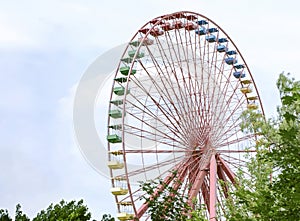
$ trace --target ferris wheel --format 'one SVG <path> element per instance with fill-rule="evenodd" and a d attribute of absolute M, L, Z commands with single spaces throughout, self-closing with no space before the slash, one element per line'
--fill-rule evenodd
<path fill-rule="evenodd" d="M 115 74 L 110 98 L 108 122 L 108 165 L 112 182 L 111 192 L 115 197 L 118 212 L 117 217 L 121 220 L 131 220 L 135 218 L 141 220 L 150 220 L 147 203 L 142 200 L 145 194 L 138 183 L 160 178 L 168 185 L 172 186 L 190 200 L 197 198 L 197 203 L 205 205 L 209 220 L 221 220 L 224 208 L 223 202 L 228 196 L 229 187 L 226 183 L 236 184 L 235 175 L 238 170 L 246 171 L 245 166 L 247 162 L 245 155 L 255 151 L 256 134 L 244 133 L 240 130 L 241 114 L 246 110 L 264 113 L 258 92 L 250 71 L 238 48 L 221 27 L 207 17 L 197 13 L 183 11 L 158 17 L 148 22 L 140 29 L 136 33 L 128 44 L 121 58 Z M 178 178 L 181 182 L 181 186 L 173 182 L 175 170 Z"/>

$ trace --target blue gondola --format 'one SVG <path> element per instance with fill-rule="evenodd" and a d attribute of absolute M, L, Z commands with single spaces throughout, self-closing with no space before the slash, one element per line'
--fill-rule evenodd
<path fill-rule="evenodd" d="M 206 40 L 211 43 L 211 42 L 215 42 L 216 40 L 216 36 L 212 35 L 208 35 L 207 37 L 206 35 Z"/>
<path fill-rule="evenodd" d="M 216 28 L 209 28 L 208 31 L 210 33 L 218 32 L 218 29 Z"/>
<path fill-rule="evenodd" d="M 238 64 L 233 66 L 235 67 L 233 68 L 240 69 L 245 68 L 245 65 L 243 64 Z"/>
<path fill-rule="evenodd" d="M 225 61 L 228 65 L 232 65 L 236 63 L 237 63 L 237 59 L 232 57 L 229 57 L 225 59 Z"/>
<path fill-rule="evenodd" d="M 241 71 L 236 71 L 238 72 L 234 72 L 233 74 L 235 78 L 244 78 L 245 77 L 245 73 Z"/>
<path fill-rule="evenodd" d="M 217 51 L 220 52 L 224 52 L 228 49 L 224 46 L 226 45 L 218 45 L 217 47 Z"/>
<path fill-rule="evenodd" d="M 227 51 L 226 54 L 229 55 L 234 55 L 238 53 L 234 50 L 230 50 L 232 51 Z"/>
<path fill-rule="evenodd" d="M 223 43 L 228 42 L 228 39 L 226 38 L 219 38 L 218 41 L 218 43 Z"/>
<path fill-rule="evenodd" d="M 205 28 L 201 27 L 199 29 L 195 31 L 196 34 L 201 35 L 205 35 L 207 32 Z"/>
<path fill-rule="evenodd" d="M 205 20 L 200 20 L 196 23 L 198 23 L 198 25 L 205 25 L 209 23 Z"/>

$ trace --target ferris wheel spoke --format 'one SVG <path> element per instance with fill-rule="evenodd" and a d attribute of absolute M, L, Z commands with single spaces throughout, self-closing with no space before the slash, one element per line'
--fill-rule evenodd
<path fill-rule="evenodd" d="M 216 103 L 216 107 L 221 106 L 221 108 L 224 104 L 225 101 L 227 103 L 224 105 L 230 104 L 230 103 L 233 98 L 235 94 L 234 92 L 238 89 L 239 84 L 237 81 L 236 84 L 232 89 L 234 90 L 231 92 L 227 90 L 229 90 L 229 86 L 232 85 L 232 82 L 229 77 L 227 77 L 227 73 L 224 73 L 224 70 L 221 69 L 219 75 L 224 76 L 224 82 L 223 80 L 219 82 L 221 87 L 222 84 L 222 87 L 220 93 L 217 95 L 216 100 L 220 101 L 221 100 L 222 102 L 220 106 L 219 103 L 215 102 Z M 227 94 L 230 94 L 230 97 L 227 99 L 223 96 Z M 231 70 L 229 74 L 228 76 L 229 76 L 232 70 L 232 67 Z M 225 65 L 223 64 L 222 64 L 223 66 Z M 211 101 L 213 101 L 212 99 Z M 215 110 L 216 112 L 216 109 Z"/>
<path fill-rule="evenodd" d="M 220 155 L 217 155 L 217 159 L 220 163 L 220 166 L 230 180 L 233 184 L 236 184 L 235 177 L 235 175 L 227 164 Z"/>
<path fill-rule="evenodd" d="M 175 143 L 177 143 L 182 146 L 182 145 L 186 144 L 184 143 L 179 141 L 171 136 L 170 136 L 165 133 L 161 133 L 159 136 L 157 133 L 149 132 L 151 131 L 141 129 L 137 127 L 134 127 L 130 125 L 124 125 L 129 129 L 127 130 L 131 129 L 137 131 L 135 132 L 126 131 L 127 134 L 130 134 L 139 137 L 154 141 L 158 140 L 157 139 L 162 140 L 169 140 L 169 142 L 160 142 L 158 141 L 158 143 L 170 144 L 170 142 Z M 180 147 L 178 146 L 176 146 L 172 145 L 172 146 L 176 147 Z M 158 129 L 157 131 L 159 132 Z"/>
<path fill-rule="evenodd" d="M 177 50 L 172 44 L 171 48 L 169 44 L 170 50 L 171 52 L 172 50 L 175 57 L 174 59 L 172 55 L 171 58 L 173 63 L 179 64 L 180 70 L 181 71 L 179 71 L 182 77 L 182 80 L 187 89 L 188 93 L 187 95 L 185 91 L 183 96 L 181 93 L 181 100 L 182 98 L 185 102 L 189 96 L 186 96 L 191 94 L 189 87 L 186 82 L 185 79 L 183 69 L 182 60 L 180 57 L 181 53 L 180 52 L 181 47 L 179 47 L 180 43 L 176 44 L 177 48 Z M 190 109 L 191 109 L 189 104 L 187 101 L 183 107 L 185 114 L 190 113 L 192 113 Z M 188 62 L 189 60 L 186 56 L 184 59 L 187 65 L 188 68 L 189 64 Z M 179 87 L 181 87 L 179 84 L 179 80 L 177 77 L 177 75 L 175 75 L 176 81 L 177 82 Z M 175 36 L 178 40 L 178 37 L 176 33 Z M 168 36 L 171 40 L 171 36 L 169 35 Z M 187 112 L 186 107 L 189 108 Z M 190 72 L 187 73 L 190 75 Z M 181 45 L 183 44 L 181 41 Z M 190 118 L 189 120 L 191 120 Z M 180 55 L 177 55 L 178 54 Z"/>
<path fill-rule="evenodd" d="M 250 135 L 243 136 L 233 140 L 229 140 L 225 142 L 222 142 L 226 139 L 220 141 L 219 146 L 218 144 L 218 148 L 225 147 L 223 146 L 228 146 L 234 144 L 239 143 L 243 141 L 246 141 L 255 137 L 256 136 L 252 134 L 248 134 Z M 254 150 L 240 150 L 246 152 L 252 152 L 256 150 Z M 229 138 L 231 137 L 227 137 L 227 139 Z M 220 150 L 221 152 L 224 150 Z M 230 150 L 233 151 L 235 150 Z"/>
<path fill-rule="evenodd" d="M 177 102 L 173 100 L 171 95 L 169 94 L 167 85 L 165 84 L 166 78 L 164 80 L 159 74 L 160 78 L 160 81 L 163 85 L 162 84 L 163 88 L 158 84 L 148 71 L 146 67 L 140 62 L 140 64 L 143 69 L 147 74 L 153 85 L 156 89 L 159 94 L 160 94 L 160 98 L 164 101 L 164 104 L 168 107 L 171 114 L 173 114 L 171 109 L 170 109 L 168 104 Z M 143 86 L 143 82 L 140 82 L 138 78 L 135 78 L 136 83 L 139 87 L 143 88 L 143 92 L 144 91 L 147 93 L 149 93 Z M 157 68 L 157 73 L 162 72 L 161 68 L 159 71 Z M 174 87 L 170 87 L 171 90 Z M 175 117 L 175 115 L 173 115 L 171 116 Z M 174 109 L 175 111 L 177 110 L 175 109 Z M 150 96 L 149 94 L 147 95 Z M 180 126 L 179 124 L 178 126 Z"/>
<path fill-rule="evenodd" d="M 212 45 L 208 44 L 209 47 L 212 48 L 212 52 L 209 53 L 211 54 L 207 54 L 212 58 L 209 59 L 208 57 L 208 63 L 210 64 L 209 71 L 210 75 L 209 73 L 209 78 L 213 78 L 213 76 L 216 72 L 217 56 L 217 51 L 215 50 L 216 46 L 216 43 L 215 43 Z M 212 89 L 213 87 L 212 97 L 214 97 L 215 90 L 217 87 L 216 88 L 216 83 L 213 85 L 211 85 Z M 209 85 L 211 81 L 208 81 L 208 87 L 209 87 L 211 86 Z M 218 31 L 217 38 L 218 40 L 219 33 Z M 216 82 L 216 81 L 217 80 L 213 79 L 214 82 Z M 211 103 L 211 101 L 209 105 L 210 107 Z M 213 72 L 213 68 L 215 69 Z"/>
<path fill-rule="evenodd" d="M 192 96 L 193 93 L 195 93 L 195 89 L 191 81 L 192 81 L 191 69 L 190 64 L 190 60 L 194 61 L 192 60 L 194 60 L 193 56 L 192 58 L 189 57 L 187 41 L 184 43 L 180 34 L 176 34 L 179 32 L 175 32 L 178 39 L 179 37 L 180 41 L 180 44 L 177 44 L 179 49 L 178 52 L 182 49 L 184 55 L 184 59 L 186 66 L 187 72 L 186 70 L 187 77 L 184 76 L 185 73 L 183 69 L 184 67 L 184 66 L 180 59 L 179 63 L 180 63 L 181 74 L 183 79 L 184 85 L 186 86 L 188 93 L 189 96 Z M 196 105 L 196 99 L 190 99 L 191 102 L 189 108 L 189 114 L 190 112 L 192 116 L 191 117 L 189 120 L 193 120 L 191 119 L 197 120 L 198 118 L 192 113 L 196 113 L 196 111 L 194 109 Z M 192 45 L 191 43 L 191 51 L 193 52 Z M 188 31 L 185 31 L 185 35 L 186 33 Z M 186 78 L 188 81 L 188 82 L 185 80 Z M 194 54 L 192 53 L 191 53 L 192 56 Z M 179 45 L 180 45 L 182 46 L 180 47 L 179 47 Z"/>
<path fill-rule="evenodd" d="M 225 64 L 224 60 L 225 58 L 225 54 L 221 55 L 219 59 L 216 59 L 215 70 L 216 78 L 217 80 L 215 81 L 219 83 L 220 86 L 223 82 L 225 78 L 225 83 L 228 79 L 228 75 L 229 71 L 227 70 L 225 70 Z M 232 71 L 232 68 L 231 69 Z"/>
<path fill-rule="evenodd" d="M 218 107 L 221 107 L 223 106 L 225 101 L 228 102 L 224 97 L 224 93 L 225 94 L 229 93 L 227 91 L 228 87 L 231 83 L 230 79 L 225 75 L 228 74 L 223 72 L 225 71 L 221 69 L 219 73 L 221 73 L 216 76 L 218 77 L 223 75 L 225 79 L 223 81 L 222 77 L 220 81 L 216 80 L 215 79 L 214 87 L 212 87 L 212 99 L 210 99 L 208 106 L 212 108 L 208 108 L 214 110 L 211 112 L 216 112 Z M 216 89 L 219 89 L 219 93 L 215 94 L 216 93 Z M 221 100 L 221 105 L 220 103 Z M 218 108 L 220 109 L 222 108 Z"/>
<path fill-rule="evenodd" d="M 221 85 L 218 85 L 218 83 L 215 79 L 211 88 L 212 86 L 212 91 L 210 97 L 210 98 L 208 101 L 207 107 L 210 112 L 213 113 L 220 113 L 220 110 L 222 106 L 224 101 L 224 97 L 221 97 L 222 92 L 220 92 L 221 88 Z M 207 115 L 208 120 L 206 121 L 211 122 L 214 115 L 212 113 L 211 115 Z"/>
<path fill-rule="evenodd" d="M 201 38 L 202 37 L 198 36 L 198 40 L 199 50 L 197 50 L 199 53 L 199 63 L 201 64 L 200 66 L 200 70 L 199 72 L 202 73 L 200 77 L 201 81 L 196 81 L 197 89 L 198 93 L 200 93 L 204 92 L 203 88 L 204 86 L 205 85 L 199 83 L 201 82 L 205 82 L 203 81 L 204 63 L 204 51 L 203 54 L 201 49 L 202 47 Z M 197 107 L 198 109 L 199 110 L 204 107 L 205 109 L 205 101 L 203 104 L 202 99 L 199 99 L 199 106 Z M 197 80 L 198 78 L 198 72 L 196 69 L 195 71 L 195 76 Z M 203 123 L 201 120 L 200 124 L 201 122 L 200 126 L 203 127 Z M 202 116 L 201 119 L 203 119 Z M 205 41 L 204 44 L 206 43 Z M 205 44 L 204 47 L 205 49 Z M 196 93 L 195 96 L 196 98 Z"/>
<path fill-rule="evenodd" d="M 204 121 L 198 119 L 202 119 L 205 117 L 198 117 L 197 114 L 199 114 L 199 111 L 196 111 L 201 109 L 201 99 L 197 99 L 197 93 L 201 92 L 200 91 L 199 85 L 197 81 L 196 81 L 198 77 L 197 74 L 198 70 L 197 72 L 196 57 L 196 44 L 190 44 L 192 53 L 191 52 L 193 64 L 192 62 L 193 67 L 189 67 L 189 65 L 188 64 L 189 72 L 189 84 L 193 86 L 191 86 L 192 90 L 190 93 L 191 97 L 192 96 L 194 95 L 194 99 L 192 99 L 194 102 L 194 108 L 193 112 L 194 112 L 193 118 L 197 119 L 197 124 L 201 127 L 205 126 L 204 125 Z M 193 69 L 195 74 L 193 75 L 195 76 L 191 76 L 190 71 L 190 69 Z M 188 34 L 191 41 L 191 36 L 189 30 L 188 33 Z M 192 78 L 194 78 L 195 84 L 194 83 L 193 85 Z M 195 48 L 193 48 L 193 45 L 195 45 Z M 184 32 L 187 33 L 187 32 L 188 31 Z M 188 46 L 189 45 L 185 46 L 188 47 Z M 200 133 L 197 134 L 200 135 Z"/>
<path fill-rule="evenodd" d="M 161 105 L 158 105 L 158 107 L 162 116 L 156 115 L 149 110 L 150 109 L 146 107 L 144 110 L 135 104 L 138 103 L 139 103 L 139 99 L 136 99 L 137 103 L 132 102 L 128 101 L 128 103 L 136 109 L 142 111 L 139 113 L 143 113 L 143 115 L 147 114 L 150 118 L 151 120 L 155 120 L 160 123 L 173 133 L 173 135 L 178 137 L 178 139 L 183 140 L 181 139 L 183 138 L 178 135 L 182 134 L 178 131 L 177 126 L 171 119 L 169 115 Z M 130 112 L 129 115 L 138 120 L 142 123 L 147 125 L 148 126 L 161 133 L 164 134 L 164 132 L 159 130 L 158 129 L 158 128 L 148 123 L 143 118 L 137 117 L 140 115 L 139 114 L 135 112 L 135 113 Z M 168 121 L 162 121 L 160 117 L 164 116 Z M 151 101 L 156 102 L 153 97 Z M 172 127 L 171 128 L 168 122 L 171 123 Z"/>
<path fill-rule="evenodd" d="M 190 161 L 192 161 L 189 165 L 189 174 L 188 178 L 189 184 L 191 184 L 195 182 L 196 177 L 200 170 L 199 165 L 199 163 L 200 159 L 198 157 L 192 156 Z"/>
<path fill-rule="evenodd" d="M 223 124 L 226 125 L 227 125 L 227 130 L 223 130 L 221 134 L 221 130 L 217 135 L 218 138 L 223 137 L 226 133 L 231 132 L 229 131 L 234 129 L 232 128 L 239 128 L 240 126 L 241 125 L 237 122 L 240 122 L 240 118 L 239 116 L 235 118 L 231 125 L 228 125 L 228 123 L 232 117 L 232 115 L 230 116 L 226 116 L 224 115 L 222 119 L 219 120 L 225 123 Z M 234 109 L 231 110 L 232 113 L 236 113 L 239 108 L 242 108 L 242 105 L 245 105 L 245 100 L 242 98 L 240 98 L 238 102 L 235 106 Z M 229 107 L 229 105 L 226 105 L 226 107 L 225 112 Z M 224 120 L 224 117 L 228 117 L 226 118 Z"/>
<path fill-rule="evenodd" d="M 188 49 L 190 44 L 191 48 L 191 51 L 192 53 L 190 53 L 193 57 L 193 48 L 192 45 L 194 44 L 190 43 L 188 46 L 188 41 L 183 42 L 182 35 L 179 33 L 178 35 L 175 31 L 177 38 L 181 39 L 180 40 L 180 45 L 181 45 L 180 49 L 182 49 L 184 55 L 184 59 L 186 66 L 187 72 L 186 72 L 188 76 L 186 77 L 184 76 L 185 72 L 183 70 L 184 66 L 182 62 L 180 60 L 181 71 L 182 69 L 181 73 L 184 80 L 184 82 L 188 91 L 188 94 L 191 95 L 195 90 L 192 83 L 191 84 L 192 77 L 191 72 L 190 61 L 195 61 L 194 58 L 189 56 L 189 50 Z M 186 39 L 187 32 L 190 33 L 189 31 L 185 30 L 185 37 Z M 194 100 L 192 99 L 191 98 L 192 106 Z M 188 83 L 185 80 L 187 77 Z M 194 65 L 194 62 L 193 63 Z"/>
<path fill-rule="evenodd" d="M 227 162 L 234 163 L 234 161 L 237 161 L 241 167 L 243 162 L 244 164 L 245 166 L 247 162 L 245 158 L 241 159 L 241 157 L 237 158 L 238 157 L 231 156 L 234 154 L 230 155 L 232 153 L 225 153 L 227 154 L 222 154 L 222 155 Z"/>
<path fill-rule="evenodd" d="M 124 153 L 128 154 L 137 153 L 141 153 L 145 154 L 150 153 L 148 154 L 165 153 L 182 153 L 193 152 L 187 149 L 176 150 L 176 149 L 171 150 L 167 149 L 163 150 L 164 149 L 155 150 L 143 149 L 141 150 L 126 150 L 121 152 Z"/>
<path fill-rule="evenodd" d="M 159 162 L 159 164 L 153 164 L 146 166 L 144 166 L 141 168 L 129 171 L 127 174 L 128 177 L 132 177 L 137 175 L 141 173 L 142 172 L 147 172 L 149 171 L 158 169 L 160 167 L 166 166 L 171 164 L 172 165 L 175 161 L 179 162 L 183 162 L 185 159 L 185 157 L 183 156 L 178 156 L 170 159 Z"/>
<path fill-rule="evenodd" d="M 142 82 L 136 83 L 138 82 L 135 82 L 141 90 L 147 94 L 153 104 L 151 105 L 148 104 L 147 106 L 143 105 L 138 97 L 135 96 L 131 94 L 131 96 L 135 98 L 135 102 L 136 103 L 130 102 L 130 104 L 136 107 L 140 110 L 142 111 L 146 110 L 148 111 L 144 113 L 149 115 L 154 118 L 159 119 L 155 113 L 148 108 L 153 107 L 155 107 L 156 108 L 167 117 L 170 122 L 174 127 L 175 128 L 181 128 L 182 130 L 181 126 L 178 121 L 174 121 L 176 122 L 176 126 L 174 123 L 170 118 L 171 117 L 175 118 L 175 117 L 167 102 L 166 100 L 165 102 L 165 98 L 167 98 L 169 102 L 173 102 L 170 98 L 163 93 L 162 92 L 163 90 L 159 88 L 158 91 L 161 93 L 160 98 L 163 100 L 164 104 L 165 105 L 160 104 L 160 102 L 156 100 L 155 99 L 154 97 L 150 95 L 148 91 L 142 86 Z M 137 107 L 135 103 L 139 104 L 142 106 L 143 106 L 144 109 Z M 160 122 L 163 122 L 161 119 Z"/>
<path fill-rule="evenodd" d="M 223 154 L 230 153 L 254 153 L 258 152 L 255 150 L 247 149 L 244 149 L 240 150 L 218 150 L 217 152 L 223 155 Z"/>
<path fill-rule="evenodd" d="M 170 141 L 166 141 L 160 140 L 158 141 L 157 139 L 149 137 L 143 136 L 138 136 L 143 139 L 147 139 L 147 140 L 156 142 L 156 144 L 162 144 L 167 145 L 173 148 L 181 149 L 185 149 L 183 150 L 187 149 L 181 145 L 177 145 L 175 144 L 179 142 L 172 141 L 174 142 Z M 127 134 L 131 135 L 135 135 L 137 134 L 129 133 L 131 132 L 126 132 Z M 176 151 L 174 152 L 173 150 L 173 153 L 176 153 Z"/>
<path fill-rule="evenodd" d="M 245 158 L 236 157 L 232 156 L 235 154 L 224 154 L 222 155 L 224 160 L 224 161 L 231 165 L 232 166 L 236 165 L 236 168 L 240 168 L 241 169 L 246 166 L 247 160 L 246 162 Z"/>
<path fill-rule="evenodd" d="M 192 78 L 191 73 L 191 69 L 193 69 L 193 67 L 190 67 L 190 62 L 187 63 L 188 75 L 188 84 L 190 89 L 189 91 L 189 95 L 192 96 L 194 95 L 194 99 L 191 98 L 191 101 L 193 101 L 192 106 L 193 104 L 193 110 L 192 108 L 191 113 L 195 113 L 190 117 L 195 121 L 195 119 L 197 120 L 196 123 L 197 125 L 204 126 L 204 122 L 203 122 L 199 119 L 204 119 L 197 116 L 198 115 L 198 111 L 196 110 L 200 110 L 200 103 L 198 98 L 197 100 L 197 96 L 196 96 L 199 91 L 199 87 L 198 89 L 195 82 L 195 86 L 192 81 L 193 79 L 196 83 L 196 78 L 194 79 Z M 191 53 L 192 57 L 192 59 L 190 59 L 190 56 L 188 56 L 188 51 L 190 50 L 186 50 L 186 53 L 187 55 L 185 59 L 189 61 L 192 60 L 193 61 L 192 65 L 194 66 L 195 75 L 197 73 L 196 66 L 196 57 L 193 56 L 195 52 L 196 54 L 196 49 L 193 49 L 193 44 L 190 44 L 191 48 L 191 51 L 194 52 L 194 53 Z M 188 48 L 188 45 L 186 45 L 186 48 Z M 190 32 L 188 32 L 189 34 L 190 37 Z M 186 30 L 185 34 L 187 32 Z M 182 45 L 183 47 L 183 42 Z M 197 78 L 197 75 L 196 76 Z"/>
<path fill-rule="evenodd" d="M 250 176 L 250 175 L 245 165 L 242 165 L 244 164 L 234 162 L 231 160 L 224 158 L 224 162 L 226 162 L 229 166 L 230 164 L 230 169 L 231 167 L 232 171 L 240 171 L 242 172 L 244 176 Z"/>
<path fill-rule="evenodd" d="M 196 80 L 192 81 L 193 78 L 191 72 L 192 70 L 195 74 L 195 79 L 197 79 L 197 68 L 196 49 L 196 41 L 194 41 L 195 43 L 191 44 L 193 43 L 188 44 L 188 41 L 186 41 L 186 47 L 187 49 L 190 45 L 190 49 L 191 53 L 190 53 L 192 57 L 193 58 L 189 59 L 189 62 L 192 61 L 192 65 L 191 68 L 188 64 L 189 70 L 189 78 L 188 78 L 190 86 L 192 89 L 191 96 L 197 92 L 196 82 L 197 82 Z M 185 35 L 188 35 L 189 37 L 189 42 L 192 42 L 193 42 L 191 34 L 191 32 L 189 31 L 185 31 Z M 192 98 L 193 102 L 194 100 L 195 108 L 197 108 L 199 107 L 198 98 L 197 100 L 195 95 L 193 100 Z M 194 37 L 196 37 L 195 34 Z M 188 49 L 187 52 L 189 51 Z"/>
<path fill-rule="evenodd" d="M 180 98 L 177 97 L 177 99 L 182 101 L 181 106 L 180 104 L 181 115 L 186 116 L 189 118 L 189 120 L 183 119 L 183 123 L 186 124 L 188 123 L 188 125 L 186 128 L 187 132 L 189 129 L 187 128 L 191 128 L 195 127 L 192 125 L 196 124 L 192 120 L 191 122 L 190 115 L 192 112 L 187 101 L 189 96 L 186 91 L 186 90 L 184 91 L 181 89 L 182 87 L 179 82 L 180 82 L 180 79 L 179 79 L 175 70 L 173 70 L 173 74 L 175 78 L 176 82 L 176 87 L 174 88 L 179 88 L 180 90 L 179 89 Z M 172 50 L 176 60 L 175 61 L 171 53 L 170 56 L 172 60 L 173 63 L 179 64 L 181 75 L 182 76 L 183 76 L 182 65 L 181 67 L 181 62 L 176 53 L 176 48 L 175 50 L 174 46 L 173 44 L 171 49 L 170 47 L 170 51 Z M 183 83 L 186 85 L 186 83 L 184 82 Z M 184 78 L 182 79 L 184 80 Z"/>
<path fill-rule="evenodd" d="M 217 140 L 221 143 L 225 142 L 223 141 L 232 138 L 233 136 L 237 136 L 237 131 L 240 131 L 240 124 L 239 126 L 240 121 L 239 120 L 235 120 L 234 122 L 229 121 L 232 119 L 228 119 L 227 122 L 228 122 L 223 128 L 223 129 L 222 133 L 219 132 L 216 136 Z"/>
<path fill-rule="evenodd" d="M 176 101 L 173 100 L 167 90 L 165 91 L 167 92 L 169 96 L 166 97 L 168 97 L 171 104 L 173 104 L 173 106 L 174 109 L 179 117 L 181 116 L 182 111 L 182 107 L 186 106 L 184 105 L 179 101 L 183 101 L 186 99 L 182 99 L 182 93 L 183 93 L 180 85 L 178 84 L 177 83 L 177 87 L 174 87 L 174 83 L 172 81 L 168 80 L 168 78 L 171 79 L 171 76 L 169 72 L 167 70 L 168 77 L 164 77 L 163 79 L 160 73 L 164 72 L 163 71 L 161 67 L 160 69 L 160 64 L 157 62 L 155 61 L 157 65 L 157 71 L 160 77 L 160 79 L 166 89 L 166 85 L 164 82 L 168 83 L 169 87 L 173 92 L 173 96 L 175 96 Z M 166 56 L 166 54 L 163 54 L 160 49 L 161 57 Z M 177 94 L 178 92 L 179 91 L 180 96 L 181 94 L 181 99 L 178 98 Z M 149 53 L 151 56 L 154 61 L 154 57 L 150 51 L 149 52 Z M 181 112 L 174 104 L 176 104 L 177 102 L 178 106 L 181 110 Z M 188 127 L 189 129 L 189 125 L 186 125 L 185 128 L 186 132 Z M 169 66 L 165 65 L 166 70 L 168 69 L 167 67 Z M 178 80 L 175 74 L 175 77 L 178 83 L 178 81 Z M 183 125 L 185 125 L 185 122 L 182 122 Z M 163 91 L 163 89 L 162 89 L 158 91 Z M 178 91 L 175 91 L 176 88 Z M 169 63 L 170 65 L 171 67 L 171 63 Z M 154 80 L 153 84 L 155 82 Z M 166 58 L 165 60 L 167 60 Z M 174 74 L 174 71 L 173 72 Z"/>
<path fill-rule="evenodd" d="M 222 143 L 227 139 L 229 139 L 233 137 L 233 136 L 237 136 L 236 131 L 240 131 L 240 123 L 239 125 L 240 121 L 239 120 L 235 120 L 237 121 L 231 123 L 231 124 L 228 123 L 223 129 L 222 134 L 218 133 L 216 137 L 218 137 L 219 142 Z"/>
<path fill-rule="evenodd" d="M 143 111 L 140 107 L 136 106 L 136 104 L 132 102 L 127 102 L 130 103 L 134 108 L 139 110 L 143 113 L 143 117 L 139 116 L 140 114 L 136 112 L 132 113 L 133 112 L 129 112 L 128 114 L 139 121 L 140 122 L 148 126 L 156 131 L 160 132 L 160 133 L 164 134 L 164 132 L 159 130 L 157 125 L 152 125 L 151 123 L 147 123 L 145 119 L 144 114 L 148 113 L 147 114 L 151 118 L 146 120 L 149 121 L 151 120 L 153 122 L 154 120 L 162 124 L 161 126 L 165 126 L 173 135 L 178 137 L 178 139 L 182 140 L 182 137 L 178 136 L 180 135 L 180 132 L 178 131 L 176 126 L 170 118 L 169 118 L 167 113 L 163 111 L 163 107 L 160 107 L 160 113 L 162 113 L 162 116 L 161 116 L 157 114 L 156 115 L 151 112 L 152 113 L 146 112 L 146 111 L 142 112 Z M 172 127 L 168 124 L 167 123 L 169 122 L 163 121 L 162 122 L 161 117 L 166 117 L 172 125 L 174 127 Z"/>
<path fill-rule="evenodd" d="M 212 115 L 210 120 L 214 123 L 218 123 L 217 124 L 214 128 L 218 128 L 218 124 L 225 125 L 227 124 L 229 119 L 230 119 L 230 116 L 226 116 L 225 112 L 226 113 L 231 112 L 231 113 L 235 113 L 235 111 L 244 103 L 240 103 L 244 101 L 243 98 L 240 98 L 237 104 L 234 108 L 233 110 L 229 110 L 229 109 L 231 106 L 233 99 L 233 95 L 231 95 L 228 99 L 228 100 L 223 99 L 222 102 L 219 107 L 219 110 L 217 109 L 218 106 L 215 107 L 214 112 L 216 113 L 220 112 L 221 109 L 224 114 L 221 114 L 217 116 L 216 115 Z M 224 92 L 221 92 L 219 96 L 224 93 Z M 228 84 L 223 88 L 226 88 L 229 83 Z M 219 97 L 218 100 L 221 100 L 221 98 Z M 238 87 L 239 86 L 236 86 L 236 90 Z M 223 119 L 226 117 L 227 117 L 227 119 Z M 226 102 L 225 104 L 224 106 L 224 102 Z M 218 131 L 220 131 L 219 133 L 222 131 L 220 130 Z M 230 80 L 226 81 L 229 82 L 229 81 Z M 221 136 L 222 138 L 222 135 Z"/>
<path fill-rule="evenodd" d="M 168 101 L 165 100 L 163 96 L 162 97 L 169 111 L 168 113 L 174 117 L 172 118 L 176 120 L 176 127 L 179 127 L 181 130 L 182 135 L 186 135 L 187 133 L 187 128 L 190 126 L 185 123 L 182 123 L 181 116 L 182 118 L 181 113 L 179 108 L 178 110 L 178 105 L 180 108 L 180 103 L 178 98 L 176 94 L 176 91 L 174 91 L 174 87 L 171 87 L 171 88 L 173 91 L 173 95 L 175 95 L 175 100 L 171 99 L 168 100 Z M 176 115 L 173 114 L 174 110 L 176 113 Z M 167 101 L 169 104 L 170 105 L 167 105 Z"/>

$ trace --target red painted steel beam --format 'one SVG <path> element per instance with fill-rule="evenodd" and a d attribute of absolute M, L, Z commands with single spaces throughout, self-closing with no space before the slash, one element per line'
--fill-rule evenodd
<path fill-rule="evenodd" d="M 195 182 L 195 179 L 200 170 L 199 164 L 200 160 L 199 156 L 196 156 L 192 155 L 190 161 L 192 162 L 189 165 L 189 176 L 188 174 L 189 183 L 191 184 Z"/>
<path fill-rule="evenodd" d="M 227 176 L 233 184 L 236 184 L 235 175 L 224 160 L 222 159 L 220 155 L 217 156 L 217 157 L 221 167 L 226 174 Z"/>
<path fill-rule="evenodd" d="M 210 188 L 209 195 L 209 204 L 210 220 L 215 221 L 216 221 L 216 209 L 217 195 L 216 191 L 217 179 L 217 165 L 215 156 L 214 155 L 211 157 L 210 164 L 210 169 L 209 184 Z"/>
<path fill-rule="evenodd" d="M 209 209 L 209 196 L 208 187 L 206 183 L 204 181 L 201 187 L 201 190 L 205 204 L 209 212 L 210 207 Z"/>
<path fill-rule="evenodd" d="M 218 164 L 217 171 L 217 172 L 219 179 L 223 181 L 224 183 L 221 185 L 223 190 L 224 194 L 225 197 L 228 198 L 228 192 L 227 179 L 223 170 L 221 166 L 219 165 Z"/>
<path fill-rule="evenodd" d="M 207 171 L 203 170 L 198 173 L 194 183 L 193 184 L 191 190 L 189 192 L 189 200 L 188 198 L 190 205 L 194 197 L 196 197 L 196 196 L 199 192 L 203 182 L 204 178 L 207 174 Z"/>

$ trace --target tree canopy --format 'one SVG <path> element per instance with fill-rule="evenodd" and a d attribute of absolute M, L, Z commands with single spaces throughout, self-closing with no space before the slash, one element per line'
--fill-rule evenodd
<path fill-rule="evenodd" d="M 251 159 L 248 165 L 250 176 L 246 179 L 241 179 L 237 191 L 232 194 L 234 201 L 229 201 L 229 203 L 234 202 L 230 207 L 227 219 L 232 220 L 279 220 L 300 220 L 300 122 L 300 81 L 296 81 L 288 75 L 280 74 L 277 85 L 280 94 L 281 104 L 277 109 L 277 117 L 266 121 L 263 116 L 252 112 L 246 112 L 243 117 L 245 117 L 245 123 L 242 129 L 245 131 L 249 130 L 254 131 L 258 134 L 259 138 L 256 146 L 257 150 L 257 155 Z"/>
<path fill-rule="evenodd" d="M 77 202 L 74 200 L 70 202 L 67 202 L 63 200 L 60 201 L 60 202 L 56 204 L 52 204 L 45 210 L 40 211 L 32 220 L 33 221 L 86 221 L 91 220 L 91 214 L 88 210 L 87 206 L 83 205 L 83 200 L 81 200 Z M 14 221 L 30 221 L 30 219 L 22 212 L 20 204 L 19 203 L 16 207 L 15 217 Z M 12 219 L 9 215 L 7 210 L 0 209 L 0 221 L 12 221 Z"/>

